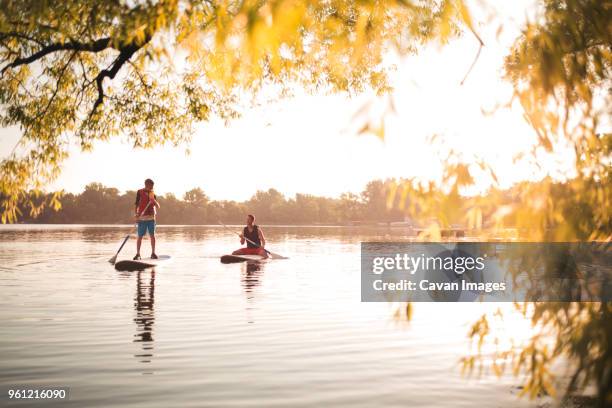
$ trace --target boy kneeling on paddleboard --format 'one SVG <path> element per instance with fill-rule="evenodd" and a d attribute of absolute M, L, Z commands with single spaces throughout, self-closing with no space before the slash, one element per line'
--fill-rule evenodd
<path fill-rule="evenodd" d="M 136 260 L 141 260 L 140 251 L 142 239 L 147 232 L 148 231 L 150 238 L 152 251 L 151 256 L 152 259 L 159 259 L 155 252 L 155 228 L 156 224 L 155 222 L 156 210 L 160 208 L 160 204 L 157 202 L 156 197 L 153 191 L 154 182 L 150 179 L 145 179 L 145 188 L 137 191 L 135 206 L 135 219 L 137 223 L 137 253 L 133 259 Z"/>
<path fill-rule="evenodd" d="M 268 255 L 264 249 L 265 245 L 265 240 L 263 232 L 259 226 L 254 224 L 255 216 L 250 213 L 247 217 L 247 226 L 244 227 L 243 232 L 240 236 L 240 241 L 241 245 L 247 244 L 247 248 L 241 248 L 231 253 L 234 255 L 259 255 L 267 259 Z"/>

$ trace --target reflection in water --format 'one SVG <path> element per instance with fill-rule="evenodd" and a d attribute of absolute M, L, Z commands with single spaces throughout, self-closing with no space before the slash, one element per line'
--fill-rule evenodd
<path fill-rule="evenodd" d="M 258 262 L 245 262 L 245 267 L 242 271 L 241 278 L 241 284 L 245 292 L 247 301 L 246 311 L 247 313 L 247 319 L 248 323 L 254 323 L 254 321 L 251 312 L 255 309 L 253 306 L 255 289 L 261 284 L 261 279 L 263 276 L 263 264 Z"/>
<path fill-rule="evenodd" d="M 137 271 L 137 278 L 136 293 L 134 305 L 136 313 L 134 320 L 137 326 L 137 331 L 134 337 L 134 342 L 141 343 L 142 347 L 142 353 L 134 355 L 143 363 L 150 363 L 153 356 L 153 342 L 154 306 L 155 271 L 153 268 L 150 272 L 146 271 Z"/>
<path fill-rule="evenodd" d="M 261 284 L 261 280 L 263 273 L 263 264 L 256 262 L 252 263 L 250 262 L 245 263 L 246 268 L 243 270 L 241 280 L 242 285 L 247 295 L 247 299 L 253 298 L 252 294 L 255 288 Z"/>

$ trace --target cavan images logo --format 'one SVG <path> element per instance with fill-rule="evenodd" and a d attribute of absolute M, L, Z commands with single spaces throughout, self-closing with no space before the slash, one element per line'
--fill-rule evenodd
<path fill-rule="evenodd" d="M 612 247 L 610 243 L 591 242 L 579 243 L 477 242 L 421 243 L 413 242 L 391 243 L 375 243 L 367 242 L 361 244 L 361 284 L 362 302 L 421 301 L 465 302 L 478 300 L 487 301 L 612 301 L 612 273 Z"/>
<path fill-rule="evenodd" d="M 506 282 L 496 275 L 486 252 L 482 252 L 480 246 L 467 243 L 456 244 L 420 243 L 409 244 L 405 243 L 363 243 L 362 248 L 362 300 L 367 301 L 409 301 L 474 301 L 482 294 L 502 293 L 507 289 Z M 364 284 L 371 285 L 371 291 L 363 291 Z M 364 268 L 367 273 L 364 280 Z"/>

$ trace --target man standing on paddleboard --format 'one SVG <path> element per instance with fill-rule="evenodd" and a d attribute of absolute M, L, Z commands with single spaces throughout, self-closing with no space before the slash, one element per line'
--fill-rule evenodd
<path fill-rule="evenodd" d="M 259 255 L 267 259 L 268 255 L 264 249 L 265 245 L 265 240 L 264 235 L 261 229 L 258 225 L 254 224 L 255 220 L 255 216 L 250 213 L 247 217 L 247 225 L 244 227 L 243 232 L 240 236 L 240 241 L 241 245 L 247 244 L 247 248 L 241 248 L 231 253 L 234 255 Z"/>
<path fill-rule="evenodd" d="M 135 219 L 137 223 L 137 253 L 133 259 L 136 260 L 141 260 L 140 251 L 142 239 L 147 232 L 149 233 L 151 244 L 151 258 L 156 259 L 158 258 L 155 252 L 155 225 L 156 227 L 155 219 L 156 213 L 160 206 L 153 191 L 154 182 L 150 179 L 145 179 L 145 188 L 138 190 L 137 192 L 135 204 Z"/>

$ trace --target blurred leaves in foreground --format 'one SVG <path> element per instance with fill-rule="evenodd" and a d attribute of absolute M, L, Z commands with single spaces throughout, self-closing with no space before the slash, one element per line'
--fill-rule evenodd
<path fill-rule="evenodd" d="M 398 191 L 414 197 L 405 208 L 409 213 L 448 221 L 452 217 L 461 216 L 467 223 L 478 226 L 486 209 L 494 209 L 495 224 L 476 236 L 480 239 L 505 238 L 502 227 L 509 221 L 517 228 L 515 238 L 525 241 L 600 241 L 609 243 L 612 237 L 612 157 L 612 137 L 610 133 L 612 97 L 610 76 L 612 65 L 612 5 L 609 1 L 593 0 L 538 1 L 542 11 L 533 21 L 527 22 L 506 59 L 504 76 L 514 84 L 514 98 L 520 102 L 526 119 L 537 133 L 540 147 L 552 153 L 560 142 L 567 142 L 574 148 L 575 176 L 560 184 L 547 178 L 537 183 L 523 183 L 515 188 L 516 200 L 511 204 L 504 203 L 501 195 L 494 191 L 481 197 L 475 197 L 471 208 L 462 207 L 459 192 L 472 184 L 473 172 L 479 168 L 486 170 L 488 166 L 480 163 L 456 162 L 446 167 L 444 187 L 418 185 L 413 183 L 392 189 L 389 193 L 390 197 L 398 196 Z M 565 387 L 565 399 L 572 393 L 579 393 L 593 385 L 596 390 L 595 401 L 598 407 L 612 406 L 612 304 L 608 302 L 532 302 L 516 304 L 516 308 L 531 321 L 534 334 L 528 341 L 503 348 L 498 347 L 501 339 L 492 333 L 492 321 L 503 318 L 500 312 L 493 316 L 483 315 L 473 326 L 468 336 L 477 343 L 476 353 L 463 359 L 463 371 L 473 372 L 478 362 L 488 364 L 493 372 L 500 376 L 508 366 L 515 375 L 524 375 L 524 386 L 521 393 L 533 397 L 545 394 L 555 395 L 561 375 L 553 366 L 563 360 L 569 368 L 569 381 Z M 523 254 L 514 254 L 514 261 L 522 265 L 512 273 L 527 272 L 543 267 L 533 260 L 526 262 Z M 488 344 L 494 351 L 482 352 Z M 439 238 L 434 227 L 431 238 Z M 545 272 L 558 272 L 554 267 Z M 531 154 L 537 159 L 535 149 Z"/>

